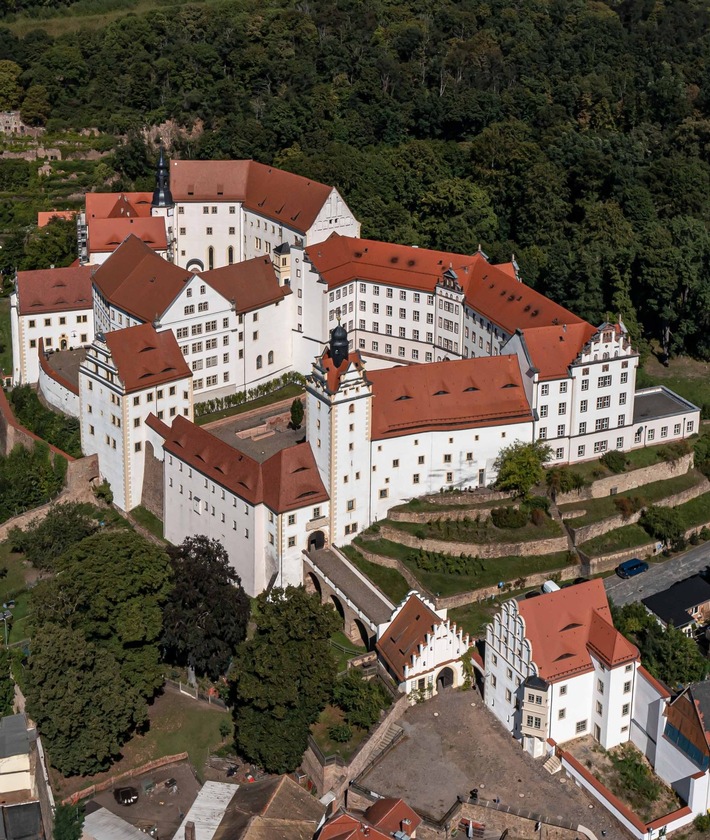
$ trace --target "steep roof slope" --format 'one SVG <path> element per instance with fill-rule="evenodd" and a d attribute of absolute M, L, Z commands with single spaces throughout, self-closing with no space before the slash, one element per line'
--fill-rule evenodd
<path fill-rule="evenodd" d="M 151 324 L 139 325 L 107 333 L 104 337 L 120 379 L 128 393 L 186 378 L 191 378 L 192 374 L 171 330 L 157 332 Z"/>
<path fill-rule="evenodd" d="M 433 633 L 443 620 L 416 595 L 412 593 L 376 644 L 378 653 L 384 658 L 401 681 L 404 681 L 404 669 L 412 664 L 412 658 L 419 653 L 419 647 L 425 644 L 427 636 Z"/>
<path fill-rule="evenodd" d="M 93 305 L 91 289 L 91 266 L 69 266 L 71 267 L 17 272 L 18 303 L 20 315 L 27 315 L 75 310 L 91 309 Z"/>

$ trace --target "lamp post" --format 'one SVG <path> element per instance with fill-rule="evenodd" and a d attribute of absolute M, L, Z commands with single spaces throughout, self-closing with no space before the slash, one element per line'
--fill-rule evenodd
<path fill-rule="evenodd" d="M 5 648 L 9 647 L 8 646 L 8 630 L 7 625 L 8 619 L 12 618 L 12 612 L 5 608 L 0 616 L 0 621 L 2 621 L 4 626 L 4 632 Z"/>

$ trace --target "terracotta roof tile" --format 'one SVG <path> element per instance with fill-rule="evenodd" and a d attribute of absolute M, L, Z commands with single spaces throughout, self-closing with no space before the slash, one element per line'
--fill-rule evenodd
<path fill-rule="evenodd" d="M 341 362 L 340 366 L 336 367 L 330 355 L 330 350 L 327 346 L 320 360 L 320 367 L 325 371 L 328 390 L 332 394 L 338 390 L 341 377 L 353 366 L 360 371 L 364 367 L 359 351 L 351 352 L 348 357 Z"/>
<path fill-rule="evenodd" d="M 419 430 L 440 430 L 532 422 L 532 413 L 525 393 L 517 356 L 497 356 L 384 369 L 368 372 L 374 395 L 372 410 L 372 439 L 380 439 L 412 434 Z"/>
<path fill-rule="evenodd" d="M 74 210 L 65 210 L 61 211 L 53 210 L 51 211 L 40 211 L 37 215 L 37 224 L 38 228 L 45 227 L 52 219 L 73 220 L 76 216 L 78 211 Z"/>
<path fill-rule="evenodd" d="M 111 217 L 129 216 L 146 218 L 151 216 L 152 192 L 128 192 L 126 193 L 89 193 L 85 194 L 86 217 L 89 224 L 93 219 L 107 219 Z"/>
<path fill-rule="evenodd" d="M 129 236 L 120 246 L 94 273 L 93 282 L 106 299 L 122 310 L 145 322 L 152 322 L 156 317 L 160 317 L 177 296 L 193 274 L 170 263 L 158 255 L 137 237 Z"/>
<path fill-rule="evenodd" d="M 171 330 L 157 332 L 151 324 L 143 324 L 107 333 L 104 337 L 120 379 L 127 393 L 164 384 L 193 376 Z"/>
<path fill-rule="evenodd" d="M 518 611 L 525 622 L 526 636 L 532 645 L 532 659 L 537 665 L 539 676 L 549 682 L 555 682 L 593 669 L 590 650 L 610 666 L 639 658 L 638 650 L 613 627 L 608 601 L 602 580 L 597 579 L 546 594 L 539 598 L 519 601 Z"/>
<path fill-rule="evenodd" d="M 405 681 L 404 669 L 412 664 L 412 658 L 419 653 L 420 646 L 425 644 L 427 638 L 443 620 L 420 599 L 416 594 L 412 593 L 375 645 L 378 651 L 401 681 Z"/>
<path fill-rule="evenodd" d="M 368 825 L 350 814 L 341 813 L 325 823 L 318 834 L 318 840 L 366 840 L 391 840 L 389 836 Z"/>
<path fill-rule="evenodd" d="M 390 836 L 403 828 L 402 823 L 404 823 L 405 834 L 412 835 L 421 822 L 421 818 L 401 799 L 389 798 L 382 798 L 365 810 L 364 815 L 367 821 L 372 825 Z"/>
<path fill-rule="evenodd" d="M 223 161 L 186 161 L 172 160 L 170 168 L 171 190 L 175 201 L 241 201 L 246 208 L 298 231 L 305 232 L 311 227 L 331 192 L 331 187 L 295 174 L 249 160 Z"/>
<path fill-rule="evenodd" d="M 167 251 L 167 236 L 163 217 L 143 218 L 134 218 L 119 218 L 97 219 L 90 222 L 88 239 L 89 253 L 102 253 L 115 251 L 128 237 L 133 236 L 140 240 L 154 251 Z"/>
<path fill-rule="evenodd" d="M 199 276 L 228 301 L 235 301 L 235 311 L 240 314 L 280 301 L 292 293 L 288 286 L 280 286 L 271 261 L 268 257 L 258 257 L 253 259 L 209 271 L 202 272 Z"/>
<path fill-rule="evenodd" d="M 555 325 L 524 329 L 522 335 L 532 363 L 539 372 L 539 380 L 562 378 L 569 375 L 568 368 L 580 354 L 585 345 L 598 330 L 586 321 L 577 323 Z"/>
<path fill-rule="evenodd" d="M 71 266 L 70 267 L 30 271 L 21 271 L 17 273 L 17 283 L 19 314 L 24 315 L 39 314 L 47 312 L 55 312 L 91 309 L 93 305 L 91 286 L 91 278 L 92 266 Z"/>
<path fill-rule="evenodd" d="M 279 451 L 261 465 L 263 482 L 263 501 L 274 511 L 283 512 L 326 501 L 329 497 L 322 481 L 310 444 L 298 444 Z"/>

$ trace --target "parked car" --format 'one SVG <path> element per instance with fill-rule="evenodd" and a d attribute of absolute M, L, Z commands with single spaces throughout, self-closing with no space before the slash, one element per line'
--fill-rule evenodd
<path fill-rule="evenodd" d="M 124 787 L 114 790 L 114 797 L 117 803 L 128 807 L 138 801 L 139 795 L 138 790 L 133 787 Z"/>
<path fill-rule="evenodd" d="M 526 593 L 525 594 L 525 599 L 529 599 L 537 597 L 539 597 L 542 593 L 536 590 L 532 590 Z"/>
<path fill-rule="evenodd" d="M 622 563 L 616 567 L 616 574 L 620 577 L 626 579 L 644 572 L 649 569 L 649 564 L 639 558 L 633 558 Z"/>
<path fill-rule="evenodd" d="M 553 592 L 558 591 L 562 588 L 553 580 L 548 580 L 543 583 L 541 588 L 543 593 L 547 594 Z"/>

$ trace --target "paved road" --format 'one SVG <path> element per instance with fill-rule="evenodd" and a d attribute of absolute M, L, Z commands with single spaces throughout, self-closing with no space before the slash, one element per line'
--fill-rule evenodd
<path fill-rule="evenodd" d="M 661 591 L 675 583 L 701 571 L 710 565 L 710 542 L 693 548 L 683 554 L 661 563 L 651 565 L 648 571 L 624 581 L 616 575 L 605 578 L 605 586 L 608 597 L 618 606 L 637 601 Z"/>

